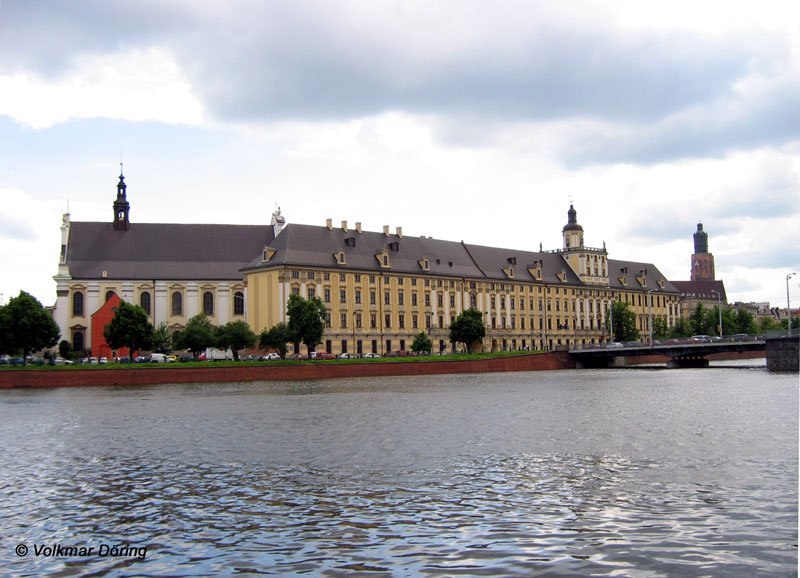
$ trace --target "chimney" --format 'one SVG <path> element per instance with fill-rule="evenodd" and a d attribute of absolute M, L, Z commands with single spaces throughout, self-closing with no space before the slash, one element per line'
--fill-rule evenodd
<path fill-rule="evenodd" d="M 389 227 L 388 225 L 384 225 L 383 228 L 383 234 L 388 237 L 389 235 Z"/>
<path fill-rule="evenodd" d="M 402 231 L 402 227 L 398 227 L 400 226 L 396 227 L 396 235 L 402 239 L 403 235 Z"/>
<path fill-rule="evenodd" d="M 332 219 L 328 218 L 327 220 L 326 218 L 326 226 L 328 230 L 332 230 L 333 228 L 332 223 Z"/>
<path fill-rule="evenodd" d="M 344 219 L 341 223 L 341 225 L 342 231 L 347 232 L 347 221 L 345 220 Z"/>
<path fill-rule="evenodd" d="M 362 227 L 361 222 L 356 222 L 355 225 L 356 232 L 360 235 L 362 231 Z"/>

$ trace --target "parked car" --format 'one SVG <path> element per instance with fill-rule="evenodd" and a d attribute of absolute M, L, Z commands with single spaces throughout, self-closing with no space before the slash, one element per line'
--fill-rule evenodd
<path fill-rule="evenodd" d="M 13 357 L 8 360 L 8 365 L 11 366 L 21 366 L 25 363 L 23 358 L 21 357 Z"/>
<path fill-rule="evenodd" d="M 611 342 L 607 344 L 606 343 L 606 348 L 620 348 L 624 347 L 622 343 L 620 342 Z"/>
<path fill-rule="evenodd" d="M 166 358 L 167 363 L 173 363 L 177 361 L 177 356 L 175 355 L 167 355 Z"/>
<path fill-rule="evenodd" d="M 381 356 L 380 354 L 371 352 L 369 352 L 365 354 L 362 356 L 365 358 L 380 358 Z"/>
<path fill-rule="evenodd" d="M 108 362 L 108 361 L 107 357 L 103 356 L 98 359 L 98 363 L 101 364 L 107 364 Z"/>
<path fill-rule="evenodd" d="M 179 357 L 179 361 L 182 362 L 190 362 L 195 361 L 195 359 L 193 355 L 189 354 L 184 354 Z"/>
<path fill-rule="evenodd" d="M 307 357 L 303 355 L 298 353 L 298 354 L 287 355 L 285 360 L 300 361 L 307 359 Z"/>
<path fill-rule="evenodd" d="M 335 355 L 327 352 L 317 352 L 315 359 L 320 360 L 326 360 L 335 359 L 336 357 Z"/>
<path fill-rule="evenodd" d="M 275 352 L 271 352 L 263 356 L 258 357 L 259 362 L 260 361 L 270 361 L 279 360 L 281 359 L 279 354 Z"/>
<path fill-rule="evenodd" d="M 695 335 L 690 338 L 690 341 L 696 343 L 710 343 L 711 341 L 711 337 L 707 335 Z"/>
<path fill-rule="evenodd" d="M 355 358 L 355 355 L 350 353 L 342 353 L 338 355 L 338 358 L 343 359 L 351 359 Z"/>

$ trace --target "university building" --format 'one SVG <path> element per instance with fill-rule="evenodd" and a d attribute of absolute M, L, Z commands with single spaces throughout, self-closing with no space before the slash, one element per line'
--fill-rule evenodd
<path fill-rule="evenodd" d="M 92 318 L 112 295 L 143 307 L 156 327 L 164 322 L 173 332 L 181 330 L 192 316 L 204 312 L 217 325 L 241 318 L 257 333 L 287 319 L 286 308 L 290 294 L 321 298 L 326 307 L 325 331 L 320 348 L 333 353 L 386 353 L 409 349 L 417 332 L 428 333 L 436 351 L 453 351 L 448 335 L 451 323 L 464 310 L 473 307 L 483 312 L 487 333 L 483 345 L 486 350 L 551 349 L 599 344 L 609 339 L 606 320 L 613 301 L 626 302 L 635 315 L 638 330 L 647 336 L 649 319 L 663 318 L 670 327 L 681 317 L 680 292 L 653 264 L 610 259 L 606 248 L 586 247 L 574 206 L 569 206 L 561 249 L 543 251 L 497 248 L 402 234 L 402 228 L 364 231 L 360 223 L 335 225 L 329 219 L 325 225 L 287 224 L 277 209 L 269 225 L 140 224 L 130 221 L 125 178 L 120 174 L 112 222 L 74 222 L 64 215 L 60 263 L 57 276 L 57 302 L 54 314 L 63 336 L 77 349 L 91 349 L 95 354 L 102 345 Z"/>

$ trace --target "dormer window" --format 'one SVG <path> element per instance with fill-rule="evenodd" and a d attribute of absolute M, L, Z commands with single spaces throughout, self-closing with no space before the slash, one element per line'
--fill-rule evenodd
<path fill-rule="evenodd" d="M 381 268 L 389 268 L 391 267 L 389 255 L 388 251 L 386 247 L 384 247 L 381 252 L 375 255 L 375 257 L 378 261 Z"/>
<path fill-rule="evenodd" d="M 345 254 L 341 249 L 333 253 L 333 255 L 335 259 L 337 264 L 342 265 L 346 265 Z"/>
<path fill-rule="evenodd" d="M 512 279 L 514 278 L 514 269 L 511 267 L 505 267 L 501 269 L 506 276 L 506 277 Z"/>
<path fill-rule="evenodd" d="M 265 245 L 263 249 L 262 256 L 262 262 L 268 262 L 275 255 L 276 251 L 273 249 Z"/>
<path fill-rule="evenodd" d="M 429 258 L 425 257 L 424 258 L 418 261 L 418 263 L 422 269 L 424 271 L 429 272 L 430 270 L 430 262 Z"/>

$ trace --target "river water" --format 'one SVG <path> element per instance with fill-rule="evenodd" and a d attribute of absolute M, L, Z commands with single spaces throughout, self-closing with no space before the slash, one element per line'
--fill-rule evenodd
<path fill-rule="evenodd" d="M 768 373 L 764 368 L 717 367 L 691 370 L 620 369 L 291 382 L 210 384 L 0 391 L 0 504 L 2 536 L 0 574 L 19 576 L 222 576 L 226 575 L 331 576 L 738 576 L 794 576 L 798 565 L 798 375 Z"/>

